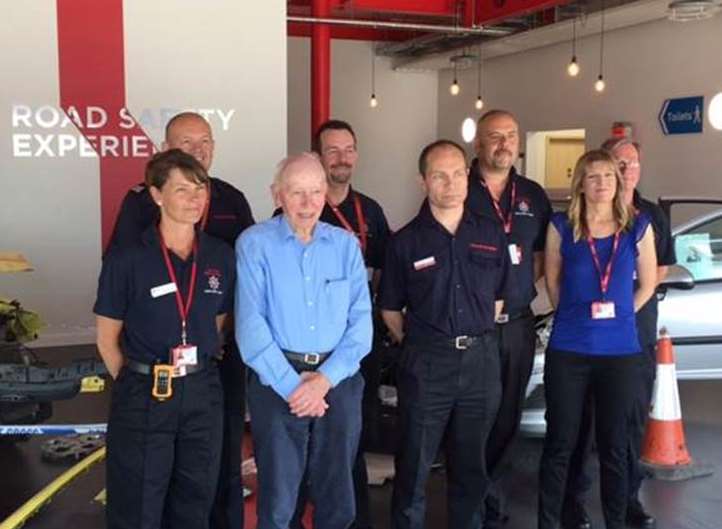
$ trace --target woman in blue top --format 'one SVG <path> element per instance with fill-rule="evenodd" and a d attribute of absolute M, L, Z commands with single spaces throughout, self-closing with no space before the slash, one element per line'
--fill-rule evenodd
<path fill-rule="evenodd" d="M 568 213 L 555 213 L 549 225 L 545 253 L 545 273 L 548 292 L 556 313 L 545 364 L 545 393 L 547 405 L 547 429 L 540 471 L 539 529 L 556 529 L 559 523 L 570 456 L 576 444 L 585 397 L 589 392 L 593 398 L 595 407 L 597 445 L 600 459 L 602 504 L 607 529 L 623 528 L 627 498 L 626 487 L 628 429 L 642 363 L 641 347 L 637 337 L 635 313 L 653 295 L 656 284 L 656 259 L 653 233 L 648 217 L 631 209 L 624 203 L 621 177 L 614 158 L 604 150 L 586 152 L 577 162 L 571 185 L 571 201 Z M 635 270 L 640 287 L 634 291 Z"/>

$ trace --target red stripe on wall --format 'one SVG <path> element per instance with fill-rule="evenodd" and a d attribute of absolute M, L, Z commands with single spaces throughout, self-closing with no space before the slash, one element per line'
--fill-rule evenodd
<path fill-rule="evenodd" d="M 126 105 L 125 82 L 123 11 L 123 0 L 57 0 L 58 48 L 59 58 L 60 106 L 69 115 L 71 107 L 84 117 L 89 106 L 101 107 L 107 112 L 108 120 L 102 127 L 91 128 L 84 122 L 80 125 L 76 123 L 78 130 L 87 138 L 91 136 L 112 136 L 123 142 L 135 136 L 148 137 L 137 123 L 131 128 L 121 128 L 120 112 Z M 131 186 L 142 180 L 147 157 L 135 157 L 127 155 L 102 153 L 96 148 L 99 157 L 100 181 L 101 231 L 103 248 L 108 243 L 122 198 Z"/>

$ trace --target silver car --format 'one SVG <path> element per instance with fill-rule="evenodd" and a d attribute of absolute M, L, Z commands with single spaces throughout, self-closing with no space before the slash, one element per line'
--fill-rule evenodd
<path fill-rule="evenodd" d="M 660 199 L 659 203 L 673 221 L 676 210 L 691 207 L 714 206 L 713 211 L 695 216 L 691 219 L 675 226 L 672 231 L 678 265 L 670 267 L 667 277 L 658 287 L 659 311 L 658 329 L 666 328 L 672 339 L 676 356 L 676 370 L 678 379 L 691 380 L 722 379 L 722 199 Z M 532 374 L 527 390 L 527 401 L 522 417 L 521 432 L 530 436 L 543 436 L 547 427 L 544 419 L 545 407 L 543 388 L 544 353 L 551 329 L 552 315 L 542 317 L 537 329 L 537 349 Z"/>

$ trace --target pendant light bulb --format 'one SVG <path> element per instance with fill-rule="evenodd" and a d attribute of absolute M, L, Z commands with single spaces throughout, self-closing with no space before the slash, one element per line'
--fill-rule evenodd
<path fill-rule="evenodd" d="M 596 91 L 602 93 L 605 89 L 605 82 L 602 75 L 600 74 L 597 79 L 595 83 L 594 87 Z"/>
<path fill-rule="evenodd" d="M 376 94 L 372 94 L 370 99 L 369 104 L 371 108 L 376 108 L 378 105 L 378 101 L 375 95 Z"/>
<path fill-rule="evenodd" d="M 481 110 L 483 108 L 484 104 L 482 100 L 481 96 L 478 96 L 476 101 L 475 103 L 475 107 L 477 110 Z"/>
<path fill-rule="evenodd" d="M 579 73 L 580 72 L 580 68 L 577 62 L 577 60 L 576 56 L 573 56 L 570 63 L 569 63 L 567 67 L 567 71 L 568 75 L 572 77 L 576 77 Z"/>
<path fill-rule="evenodd" d="M 458 95 L 460 92 L 460 87 L 456 78 L 454 78 L 453 82 L 450 87 L 449 90 L 451 95 L 454 96 Z"/>

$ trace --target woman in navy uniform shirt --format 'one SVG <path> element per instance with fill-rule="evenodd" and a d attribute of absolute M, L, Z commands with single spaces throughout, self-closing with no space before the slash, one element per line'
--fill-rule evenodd
<path fill-rule="evenodd" d="M 236 272 L 233 253 L 229 246 L 195 228 L 207 202 L 207 171 L 191 156 L 175 149 L 154 155 L 146 169 L 146 183 L 160 211 L 160 223 L 149 226 L 137 244 L 111 251 L 104 259 L 94 311 L 97 316 L 98 349 L 114 381 L 107 435 L 107 524 L 109 528 L 157 529 L 161 527 L 206 528 L 217 482 L 222 434 L 222 391 L 215 359 L 221 346 L 219 332 L 231 307 Z M 170 391 L 163 395 L 162 377 L 155 374 L 164 365 Z"/>
<path fill-rule="evenodd" d="M 644 359 L 637 333 L 635 314 L 652 296 L 656 283 L 656 259 L 653 233 L 647 214 L 636 215 L 624 202 L 621 177 L 615 160 L 607 151 L 589 151 L 577 161 L 571 186 L 572 199 L 568 213 L 553 214 L 548 230 L 545 262 L 547 289 L 556 314 L 545 365 L 545 393 L 547 404 L 547 429 L 540 471 L 539 529 L 556 529 L 559 523 L 570 456 L 576 444 L 586 394 L 590 391 L 595 404 L 596 432 L 600 463 L 602 505 L 607 529 L 624 528 L 627 499 L 627 446 L 638 381 L 642 373 Z M 635 269 L 640 286 L 634 290 Z"/>

